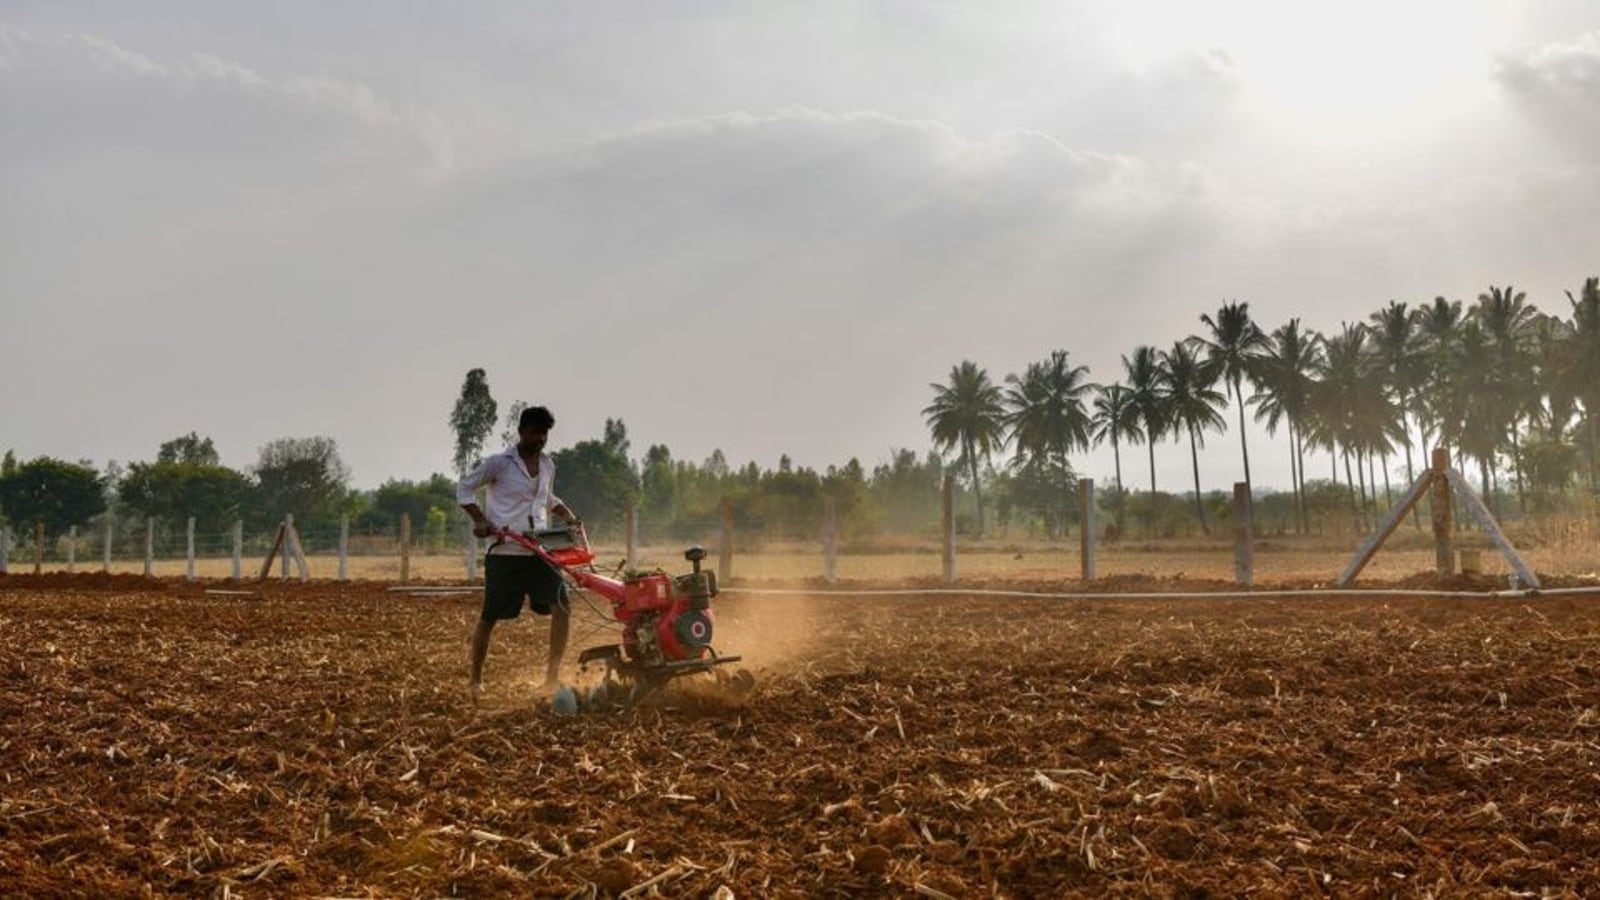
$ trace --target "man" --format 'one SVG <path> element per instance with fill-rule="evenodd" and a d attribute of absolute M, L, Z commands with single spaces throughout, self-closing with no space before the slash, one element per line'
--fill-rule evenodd
<path fill-rule="evenodd" d="M 553 512 L 574 525 L 579 519 L 553 492 L 554 464 L 543 451 L 555 419 L 544 406 L 524 409 L 518 422 L 518 444 L 484 460 L 458 484 L 458 502 L 471 518 L 475 536 L 486 537 L 507 526 L 520 531 L 549 528 L 549 513 Z M 569 613 L 563 579 L 557 570 L 515 542 L 499 541 L 490 546 L 485 563 L 484 607 L 472 637 L 469 691 L 475 703 L 482 693 L 482 670 L 495 622 L 518 617 L 525 596 L 534 614 L 552 617 L 546 680 L 540 691 L 549 691 L 556 686 L 569 629 Z M 487 514 L 476 502 L 475 491 L 486 487 Z"/>

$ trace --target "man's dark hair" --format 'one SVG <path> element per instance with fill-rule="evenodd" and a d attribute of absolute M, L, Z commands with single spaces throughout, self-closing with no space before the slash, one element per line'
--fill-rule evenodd
<path fill-rule="evenodd" d="M 546 407 L 539 406 L 525 408 L 520 414 L 518 426 L 519 431 L 532 429 L 538 431 L 549 431 L 555 423 L 554 417 Z"/>

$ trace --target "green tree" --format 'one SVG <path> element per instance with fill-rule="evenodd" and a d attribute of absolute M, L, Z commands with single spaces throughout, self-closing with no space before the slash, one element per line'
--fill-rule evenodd
<path fill-rule="evenodd" d="M 404 514 L 418 527 L 425 527 L 428 522 L 442 517 L 447 520 L 457 515 L 456 482 L 444 474 L 436 473 L 425 480 L 417 481 L 389 479 L 372 492 L 365 507 L 356 519 L 357 527 L 369 529 L 392 529 Z"/>
<path fill-rule="evenodd" d="M 1168 415 L 1174 431 L 1181 429 L 1187 432 L 1191 448 L 1196 512 L 1204 533 L 1210 533 L 1199 480 L 1197 447 L 1202 444 L 1206 430 L 1224 428 L 1224 422 L 1218 410 L 1226 403 L 1225 397 L 1213 388 L 1214 381 L 1208 368 L 1200 359 L 1189 342 L 1181 340 L 1161 356 L 1161 367 Z"/>
<path fill-rule="evenodd" d="M 349 471 L 339 455 L 335 441 L 330 437 L 279 438 L 261 447 L 255 471 L 261 512 L 273 520 L 292 513 L 300 522 L 326 524 L 337 518 L 347 500 Z"/>
<path fill-rule="evenodd" d="M 620 420 L 607 419 L 603 439 L 587 440 L 551 454 L 556 467 L 556 491 L 570 508 L 590 521 L 608 528 L 619 526 L 625 510 L 637 502 L 641 491 L 638 476 L 626 455 L 628 443 L 625 424 Z"/>
<path fill-rule="evenodd" d="M 486 441 L 497 421 L 497 405 L 490 393 L 484 369 L 474 368 L 467 372 L 460 394 L 451 413 L 449 424 L 455 436 L 454 463 L 458 474 L 463 476 L 471 470 L 481 456 Z"/>
<path fill-rule="evenodd" d="M 221 466 L 221 460 L 210 437 L 200 438 L 195 431 L 162 443 L 158 451 L 156 463 L 185 464 L 199 466 Z"/>
<path fill-rule="evenodd" d="M 643 518 L 650 523 L 666 523 L 676 516 L 677 510 L 678 476 L 669 448 L 662 443 L 648 447 L 641 469 L 641 503 Z"/>
<path fill-rule="evenodd" d="M 1009 375 L 1004 396 L 1007 411 L 1003 421 L 1014 449 L 1016 466 L 1032 466 L 1058 483 L 1052 493 L 1062 512 L 1056 521 L 1065 526 L 1071 506 L 1072 469 L 1068 456 L 1074 449 L 1087 449 L 1090 444 L 1091 421 L 1084 402 L 1085 396 L 1093 387 L 1086 381 L 1089 370 L 1086 366 L 1072 366 L 1067 351 L 1056 350 L 1043 362 L 1030 363 L 1021 376 Z"/>
<path fill-rule="evenodd" d="M 978 531 L 980 538 L 984 530 L 984 507 L 979 468 L 980 461 L 987 462 L 993 452 L 1004 445 L 1003 418 L 1006 414 L 1000 389 L 991 382 L 986 371 L 969 360 L 952 367 L 946 384 L 929 384 L 935 394 L 934 401 L 922 411 L 931 430 L 935 446 L 942 449 L 959 448 L 958 465 L 966 468 L 975 494 L 978 512 Z"/>
<path fill-rule="evenodd" d="M 92 466 L 72 463 L 42 456 L 21 464 L 11 463 L 0 477 L 0 509 L 8 520 L 21 529 L 41 522 L 48 537 L 59 536 L 75 525 L 83 524 L 107 509 L 98 474 Z"/>
<path fill-rule="evenodd" d="M 172 523 L 194 516 L 199 527 L 208 530 L 222 530 L 244 515 L 255 487 L 244 474 L 224 466 L 172 461 L 170 457 L 166 461 L 132 463 L 117 485 L 117 499 L 122 506 L 139 514 Z"/>
<path fill-rule="evenodd" d="M 1253 377 L 1261 355 L 1268 343 L 1267 338 L 1249 316 L 1247 303 L 1232 302 L 1223 304 L 1215 317 L 1205 313 L 1200 319 L 1210 333 L 1196 339 L 1205 354 L 1205 363 L 1209 378 L 1224 381 L 1237 409 L 1244 475 L 1249 506 L 1253 520 L 1253 488 L 1245 426 L 1245 399 L 1242 392 L 1243 381 Z"/>

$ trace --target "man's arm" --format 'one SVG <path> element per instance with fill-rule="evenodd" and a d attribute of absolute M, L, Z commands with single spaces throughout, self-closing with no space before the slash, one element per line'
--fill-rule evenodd
<path fill-rule="evenodd" d="M 493 462 L 498 457 L 491 457 L 481 462 L 458 483 L 457 496 L 458 502 L 473 522 L 473 534 L 478 537 L 486 537 L 493 533 L 495 526 L 488 519 L 476 501 L 476 491 L 480 486 L 493 480 L 494 473 Z"/>

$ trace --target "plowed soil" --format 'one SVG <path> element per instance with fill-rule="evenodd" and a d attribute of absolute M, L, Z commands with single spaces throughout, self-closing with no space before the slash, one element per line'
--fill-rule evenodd
<path fill-rule="evenodd" d="M 251 596 L 209 596 L 198 586 L 125 578 L 32 580 L 0 577 L 0 895 L 433 896 L 1010 896 L 1597 895 L 1600 879 L 1600 597 L 1433 600 L 1412 597 L 1057 601 L 963 597 L 723 597 L 717 607 L 720 649 L 742 653 L 760 681 L 753 695 L 732 695 L 708 678 L 681 684 L 644 709 L 558 718 L 535 694 L 545 623 L 525 617 L 495 631 L 485 703 L 475 709 L 465 695 L 466 636 L 478 612 L 474 597 L 400 597 L 373 585 L 248 586 Z M 571 651 L 605 640 L 601 621 L 579 617 Z"/>

